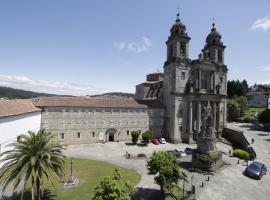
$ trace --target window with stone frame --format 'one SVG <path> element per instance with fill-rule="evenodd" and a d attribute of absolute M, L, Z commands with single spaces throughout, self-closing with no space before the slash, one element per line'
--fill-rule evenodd
<path fill-rule="evenodd" d="M 181 72 L 181 80 L 185 80 L 186 78 L 186 73 L 185 72 Z"/>
<path fill-rule="evenodd" d="M 222 62 L 222 50 L 218 50 L 218 62 Z"/>
<path fill-rule="evenodd" d="M 201 89 L 208 89 L 209 74 L 206 72 L 201 72 Z"/>

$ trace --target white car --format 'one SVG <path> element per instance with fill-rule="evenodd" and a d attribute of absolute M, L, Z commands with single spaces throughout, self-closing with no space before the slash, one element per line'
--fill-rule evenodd
<path fill-rule="evenodd" d="M 179 150 L 181 151 L 178 151 L 182 158 L 183 157 L 187 156 L 187 154 L 183 151 Z"/>
<path fill-rule="evenodd" d="M 161 144 L 166 144 L 166 142 L 165 138 L 159 138 L 160 145 Z"/>

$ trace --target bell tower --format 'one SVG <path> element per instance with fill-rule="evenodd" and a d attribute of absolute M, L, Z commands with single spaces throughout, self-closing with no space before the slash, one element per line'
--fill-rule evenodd
<path fill-rule="evenodd" d="M 185 100 L 184 102 L 187 81 L 189 80 L 191 65 L 191 61 L 189 58 L 189 42 L 191 38 L 187 34 L 186 27 L 182 22 L 179 17 L 179 11 L 175 22 L 172 26 L 170 30 L 170 34 L 166 42 L 167 48 L 167 58 L 164 64 L 163 96 L 163 101 L 166 108 L 165 115 L 165 127 L 164 131 L 167 139 L 172 142 L 177 143 L 183 141 L 183 136 L 187 131 L 186 123 L 185 121 L 187 118 L 186 114 L 186 110 L 187 106 Z"/>
<path fill-rule="evenodd" d="M 207 60 L 207 59 L 212 61 L 218 64 L 224 64 L 224 51 L 226 47 L 224 46 L 222 41 L 221 40 L 221 34 L 217 31 L 215 27 L 215 23 L 213 22 L 211 31 L 208 35 L 206 39 L 206 44 L 202 50 L 203 54 L 203 58 Z"/>
<path fill-rule="evenodd" d="M 174 24 L 171 28 L 170 31 L 170 35 L 166 43 L 167 47 L 167 62 L 169 62 L 181 59 L 182 58 L 189 58 L 189 44 L 190 38 L 187 33 L 185 25 L 182 23 L 179 17 L 179 13 L 178 11 L 176 20 Z"/>

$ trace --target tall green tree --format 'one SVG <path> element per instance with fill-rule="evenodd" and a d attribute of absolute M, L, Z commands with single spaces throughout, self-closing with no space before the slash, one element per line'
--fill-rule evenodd
<path fill-rule="evenodd" d="M 154 152 L 150 159 L 147 163 L 147 167 L 150 175 L 157 175 L 154 179 L 158 185 L 160 185 L 161 192 L 164 193 L 164 189 L 165 189 L 169 192 L 171 192 L 174 185 L 178 183 L 179 179 L 181 179 L 180 170 L 178 163 L 174 154 L 164 151 L 156 151 L 158 152 Z"/>
<path fill-rule="evenodd" d="M 261 113 L 260 114 L 258 118 L 258 121 L 264 125 L 264 129 L 269 132 L 270 132 L 270 109 L 267 109 L 265 110 Z"/>
<path fill-rule="evenodd" d="M 233 81 L 228 81 L 227 84 L 227 94 L 229 98 L 231 98 L 235 96 L 246 96 L 246 95 L 248 91 L 248 84 L 246 80 L 241 81 L 241 82 L 238 80 L 231 80 Z"/>
<path fill-rule="evenodd" d="M 229 99 L 228 102 L 227 106 L 228 110 L 227 109 L 228 114 L 227 112 L 228 116 L 227 114 L 228 117 L 228 120 L 232 120 L 233 121 L 240 117 L 240 112 L 241 110 L 238 104 L 235 100 Z"/>
<path fill-rule="evenodd" d="M 245 112 L 249 107 L 249 105 L 247 97 L 243 96 L 236 97 L 236 96 L 231 99 L 238 103 L 238 105 L 240 109 L 240 116 L 243 116 Z"/>
<path fill-rule="evenodd" d="M 121 173 L 120 175 L 119 169 L 115 169 L 114 175 L 112 176 L 103 177 L 98 185 L 96 186 L 94 195 L 93 200 L 130 200 L 132 195 L 134 194 L 136 190 L 135 189 L 133 185 L 128 181 L 122 180 Z"/>
<path fill-rule="evenodd" d="M 4 189 L 10 184 L 13 184 L 14 188 L 17 188 L 20 182 L 24 179 L 24 184 L 30 185 L 32 194 L 32 200 L 40 200 L 42 195 L 41 190 L 41 186 L 44 179 L 48 180 L 52 183 L 51 177 L 56 175 L 60 180 L 64 175 L 64 171 L 65 157 L 62 153 L 63 148 L 64 149 L 63 145 L 58 142 L 51 133 L 45 131 L 45 130 L 41 130 L 36 133 L 30 131 L 26 134 L 20 135 L 18 141 L 10 144 L 11 150 L 5 152 L 1 154 L 3 165 L 0 169 L 0 181 Z"/>

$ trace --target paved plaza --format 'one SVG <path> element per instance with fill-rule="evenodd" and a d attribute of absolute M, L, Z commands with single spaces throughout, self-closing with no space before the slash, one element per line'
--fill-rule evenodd
<path fill-rule="evenodd" d="M 191 176 L 193 175 L 194 178 L 193 183 L 196 188 L 196 193 L 199 200 L 228 200 L 236 199 L 239 200 L 251 200 L 255 199 L 260 200 L 268 200 L 270 195 L 270 177 L 269 173 L 260 180 L 254 180 L 247 177 L 242 174 L 246 166 L 246 165 L 242 160 L 239 165 L 237 163 L 238 159 L 229 156 L 228 153 L 231 148 L 230 146 L 222 143 L 217 143 L 217 149 L 223 152 L 223 158 L 225 162 L 231 164 L 226 166 L 214 176 L 210 176 L 210 181 L 207 181 L 208 175 L 203 175 L 196 173 L 191 173 L 184 169 L 182 169 L 188 176 L 189 183 L 186 184 L 186 189 L 190 190 L 191 186 Z M 141 153 L 147 154 L 148 159 L 154 151 L 161 150 L 175 150 L 173 149 L 183 150 L 187 147 L 196 148 L 196 144 L 191 145 L 183 144 L 173 144 L 169 143 L 162 145 L 154 145 L 150 143 L 147 147 L 136 146 L 124 143 L 123 141 L 118 143 L 94 144 L 69 146 L 65 152 L 65 155 L 79 158 L 100 160 L 138 171 L 142 176 L 141 182 L 136 186 L 139 188 L 146 191 L 140 199 L 150 199 L 151 195 L 156 191 L 159 190 L 159 186 L 154 183 L 154 176 L 148 175 L 148 172 L 146 168 L 146 159 L 126 159 L 125 154 L 127 152 L 135 155 Z M 227 126 L 239 129 L 244 131 L 246 137 L 250 142 L 252 137 L 256 140 L 253 146 L 257 154 L 257 160 L 264 162 L 269 168 L 270 164 L 270 136 L 260 131 L 255 131 L 251 129 L 251 124 L 231 123 Z M 188 162 L 192 159 L 190 155 L 180 160 L 183 162 Z M 179 185 L 182 186 L 182 182 L 180 181 Z M 204 187 L 201 187 L 203 181 Z"/>
<path fill-rule="evenodd" d="M 231 146 L 218 142 L 217 145 L 217 149 L 223 152 L 223 160 L 230 165 L 227 165 L 215 175 L 203 175 L 196 173 L 191 173 L 184 169 L 180 169 L 187 174 L 187 178 L 189 182 L 185 184 L 185 190 L 191 190 L 191 184 L 194 184 L 196 189 L 196 195 L 198 200 L 254 200 L 268 200 L 270 195 L 270 172 L 260 180 L 254 180 L 243 175 L 242 173 L 246 167 L 246 163 L 242 161 L 238 164 L 238 159 L 228 155 L 229 150 L 232 150 Z M 154 151 L 163 150 L 183 150 L 187 147 L 196 148 L 196 144 L 191 145 L 183 144 L 173 144 L 169 143 L 165 144 L 155 145 L 151 143 L 146 147 L 134 145 L 123 142 L 113 142 L 103 144 L 99 143 L 83 145 L 68 146 L 64 152 L 67 156 L 79 158 L 104 161 L 137 171 L 141 174 L 142 178 L 140 182 L 137 186 L 141 194 L 135 199 L 145 200 L 143 199 L 157 199 L 155 195 L 159 195 L 159 186 L 154 181 L 154 176 L 148 174 L 146 167 L 146 158 L 136 159 L 127 159 L 125 156 L 127 151 L 132 155 L 136 155 L 141 153 L 146 154 L 148 158 L 151 156 Z M 256 141 L 252 145 L 257 154 L 257 160 L 265 163 L 270 171 L 270 136 L 266 133 L 262 131 L 257 131 L 253 129 L 251 124 L 230 123 L 228 126 L 234 128 L 244 131 L 244 134 L 250 142 L 253 137 Z M 187 156 L 180 159 L 182 163 L 189 163 L 191 160 L 191 156 Z M 11 196 L 12 192 L 9 188 L 5 196 Z M 180 181 L 178 186 L 182 186 L 182 181 Z M 210 176 L 210 181 L 206 181 Z M 190 177 L 194 177 L 192 182 Z M 201 186 L 203 182 L 204 187 Z"/>

